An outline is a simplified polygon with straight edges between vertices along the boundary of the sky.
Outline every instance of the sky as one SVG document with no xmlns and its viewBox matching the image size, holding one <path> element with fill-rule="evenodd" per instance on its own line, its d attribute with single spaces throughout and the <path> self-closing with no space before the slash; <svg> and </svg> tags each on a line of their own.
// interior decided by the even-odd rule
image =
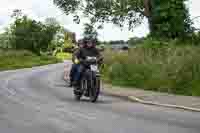
<svg viewBox="0 0 200 133">
<path fill-rule="evenodd" d="M 3 30 L 11 21 L 10 15 L 11 15 L 13 10 L 16 9 L 20 9 L 24 12 L 23 13 L 34 19 L 41 20 L 39 21 L 43 21 L 48 17 L 53 17 L 57 19 L 63 26 L 71 31 L 76 33 L 78 39 L 82 37 L 83 27 L 83 23 L 82 23 L 78 25 L 74 23 L 72 18 L 71 16 L 67 16 L 58 8 L 53 4 L 53 0 L 2 0 L 0 4 L 0 31 L 4 31 Z M 144 20 L 144 21 L 141 25 L 137 27 L 132 31 L 128 31 L 128 29 L 126 28 L 121 29 L 111 24 L 105 24 L 104 29 L 99 31 L 98 30 L 99 35 L 99 39 L 103 41 L 116 40 L 127 40 L 131 37 L 142 37 L 148 34 L 149 32 L 148 28 L 148 24 L 146 20 Z M 188 8 L 190 9 L 190 13 L 192 18 L 197 17 L 195 16 L 200 16 L 200 7 L 199 9 L 200 1 L 198 0 L 189 0 Z M 200 28 L 200 18 L 195 20 L 195 26 Z"/>
</svg>

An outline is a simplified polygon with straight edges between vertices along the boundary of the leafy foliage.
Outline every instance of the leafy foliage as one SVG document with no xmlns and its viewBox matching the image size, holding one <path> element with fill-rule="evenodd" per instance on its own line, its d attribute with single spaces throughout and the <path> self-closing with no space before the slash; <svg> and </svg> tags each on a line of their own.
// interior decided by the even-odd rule
<svg viewBox="0 0 200 133">
<path fill-rule="evenodd" d="M 56 24 L 52 21 L 47 21 L 46 24 L 39 22 L 36 21 L 29 18 L 25 15 L 22 15 L 20 10 L 15 10 L 12 16 L 15 20 L 13 24 L 9 27 L 7 32 L 3 33 L 7 35 L 7 39 L 5 39 L 10 41 L 7 44 L 11 46 L 11 48 L 16 49 L 25 49 L 33 52 L 34 53 L 39 54 L 42 52 L 46 52 L 48 49 L 54 36 L 60 28 L 59 24 L 58 23 Z"/>
<path fill-rule="evenodd" d="M 80 17 L 79 15 L 83 14 L 90 19 L 92 24 L 96 23 L 100 25 L 106 22 L 111 22 L 122 27 L 126 24 L 128 25 L 130 30 L 133 30 L 135 26 L 141 23 L 144 17 L 148 18 L 151 35 L 158 38 L 183 38 L 187 35 L 194 31 L 191 25 L 192 23 L 189 17 L 188 9 L 186 7 L 185 2 L 188 0 L 54 0 L 54 3 L 59 7 L 67 14 L 73 14 L 75 22 L 80 22 Z"/>
<path fill-rule="evenodd" d="M 73 50 L 75 46 L 76 41 L 74 35 L 74 33 L 67 30 L 62 27 L 56 34 L 51 42 L 51 44 L 49 48 L 49 51 L 53 51 L 53 55 L 55 55 L 60 52 L 62 53 L 63 52 L 69 52 L 69 53 L 73 52 Z"/>
<path fill-rule="evenodd" d="M 183 38 L 187 35 L 193 32 L 193 28 L 191 27 L 192 23 L 192 22 L 190 19 L 188 10 L 186 7 L 185 2 L 188 0 L 152 0 L 151 3 L 152 6 L 151 11 L 151 16 L 149 17 L 150 25 L 151 32 L 152 36 L 158 37 L 173 38 Z"/>
<path fill-rule="evenodd" d="M 0 48 L 2 49 L 6 49 L 11 47 L 9 44 L 8 38 L 6 37 L 8 37 L 8 33 L 6 32 L 1 34 L 0 35 Z"/>
<path fill-rule="evenodd" d="M 97 41 L 98 39 L 98 34 L 94 26 L 95 25 L 88 24 L 90 23 L 85 23 L 84 26 L 84 30 L 83 37 L 86 39 L 93 39 Z"/>
<path fill-rule="evenodd" d="M 97 23 L 101 24 L 107 22 L 112 22 L 120 26 L 123 26 L 126 21 L 130 29 L 131 29 L 136 25 L 142 22 L 143 17 L 143 12 L 144 8 L 143 4 L 143 0 L 54 0 L 54 3 L 64 11 L 67 15 L 70 14 L 74 14 L 74 19 L 75 17 L 76 22 L 80 22 L 80 15 L 79 17 L 80 12 L 85 15 L 85 16 L 90 18 L 92 24 L 93 23 Z"/>
</svg>

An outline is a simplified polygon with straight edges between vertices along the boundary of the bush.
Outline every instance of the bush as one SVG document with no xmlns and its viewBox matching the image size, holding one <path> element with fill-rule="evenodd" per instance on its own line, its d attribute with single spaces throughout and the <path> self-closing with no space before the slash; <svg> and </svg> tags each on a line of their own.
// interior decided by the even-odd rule
<svg viewBox="0 0 200 133">
<path fill-rule="evenodd" d="M 183 45 L 179 46 L 169 45 L 175 42 L 169 42 L 165 45 L 160 45 L 161 42 L 158 42 L 147 45 L 140 45 L 140 47 L 133 48 L 128 52 L 120 53 L 111 51 L 107 51 L 104 53 L 105 59 L 105 68 L 101 71 L 103 71 L 103 76 L 105 79 L 113 84 L 118 85 L 129 86 L 151 90 L 176 94 L 191 95 L 196 96 L 200 96 L 200 48 L 196 46 Z"/>
</svg>

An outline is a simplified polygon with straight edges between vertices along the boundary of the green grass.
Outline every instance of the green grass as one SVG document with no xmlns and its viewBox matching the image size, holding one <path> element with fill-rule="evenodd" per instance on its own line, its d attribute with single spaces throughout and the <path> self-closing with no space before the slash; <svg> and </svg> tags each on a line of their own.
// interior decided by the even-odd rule
<svg viewBox="0 0 200 133">
<path fill-rule="evenodd" d="M 127 53 L 120 53 L 111 51 L 107 51 L 104 53 L 105 59 L 105 66 L 102 71 L 103 73 L 103 77 L 106 81 L 111 83 L 114 85 L 142 88 L 148 90 L 150 90 L 175 94 L 185 95 L 200 96 L 200 46 L 183 45 L 177 46 L 171 45 L 173 46 L 167 45 L 153 45 L 155 46 L 147 45 L 143 45 L 132 49 Z"/>
<path fill-rule="evenodd" d="M 29 68 L 31 67 L 44 65 L 57 63 L 61 61 L 60 60 L 54 57 L 48 56 L 38 56 L 28 51 L 24 51 L 20 50 L 21 51 L 9 50 L 0 50 L 0 71 L 7 70 L 17 69 L 24 68 Z"/>
</svg>

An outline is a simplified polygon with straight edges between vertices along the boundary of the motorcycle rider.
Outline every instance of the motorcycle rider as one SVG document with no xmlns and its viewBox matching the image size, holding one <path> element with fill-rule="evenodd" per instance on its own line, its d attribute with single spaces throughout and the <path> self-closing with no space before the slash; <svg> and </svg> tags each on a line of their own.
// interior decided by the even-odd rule
<svg viewBox="0 0 200 133">
<path fill-rule="evenodd" d="M 85 39 L 84 42 L 85 43 L 84 47 L 79 49 L 76 54 L 77 59 L 79 60 L 80 64 L 77 68 L 77 69 L 74 74 L 74 78 L 73 87 L 74 85 L 77 90 L 78 91 L 80 83 L 81 77 L 81 75 L 84 71 L 85 70 L 84 61 L 88 56 L 93 57 L 97 57 L 98 59 L 102 59 L 102 57 L 99 51 L 96 47 L 96 42 L 97 44 L 96 40 L 92 39 Z"/>
<path fill-rule="evenodd" d="M 72 84 L 74 80 L 74 74 L 79 66 L 80 64 L 77 60 L 77 59 L 76 55 L 79 50 L 80 49 L 84 47 L 84 43 L 83 40 L 79 40 L 78 43 L 78 48 L 76 49 L 75 50 L 72 57 L 72 61 L 73 63 L 70 71 L 69 78 L 70 80 L 69 87 L 72 87 Z"/>
</svg>

